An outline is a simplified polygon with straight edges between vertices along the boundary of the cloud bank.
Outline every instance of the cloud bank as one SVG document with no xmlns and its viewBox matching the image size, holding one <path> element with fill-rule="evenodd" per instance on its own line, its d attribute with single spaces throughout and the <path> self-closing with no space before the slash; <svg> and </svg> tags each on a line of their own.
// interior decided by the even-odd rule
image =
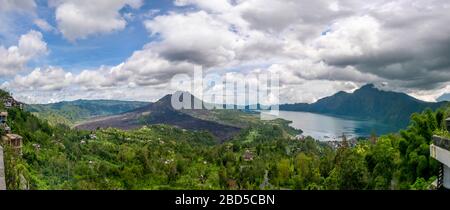
<svg viewBox="0 0 450 210">
<path fill-rule="evenodd" d="M 42 33 L 32 30 L 26 34 L 22 35 L 19 40 L 17 46 L 11 46 L 7 48 L 0 45 L 0 63 L 0 76 L 10 75 L 18 73 L 24 70 L 26 66 L 29 61 L 43 55 L 47 54 L 47 44 L 43 40 Z"/>
<path fill-rule="evenodd" d="M 432 101 L 450 89 L 450 29 L 447 25 L 450 21 L 450 2 L 443 0 L 376 0 L 364 3 L 356 0 L 313 1 L 299 0 L 219 0 L 215 1 L 193 0 L 175 0 L 173 4 L 175 8 L 166 12 L 153 13 L 142 22 L 152 40 L 117 66 L 102 66 L 75 73 L 56 67 L 36 69 L 29 74 L 17 76 L 1 86 L 29 96 L 35 94 L 38 101 L 46 101 L 45 97 L 36 96 L 43 91 L 55 96 L 50 100 L 63 100 L 66 95 L 60 92 L 71 92 L 78 97 L 97 98 L 113 95 L 140 100 L 153 100 L 171 91 L 166 85 L 172 76 L 179 73 L 192 73 L 194 65 L 201 65 L 209 72 L 227 73 L 231 71 L 244 72 L 267 71 L 280 73 L 282 102 L 311 102 L 341 90 L 350 91 L 366 83 L 383 83 L 386 89 L 406 92 L 421 99 Z M 120 11 L 123 7 L 140 8 L 144 2 L 133 0 L 99 1 L 94 4 L 90 1 L 59 0 L 53 2 L 58 29 L 65 38 L 72 41 L 124 29 L 131 14 L 122 15 Z M 7 64 L 0 63 L 0 72 L 11 73 L 23 66 L 27 59 L 17 59 L 21 57 L 34 58 L 33 49 L 41 53 L 43 48 L 36 44 L 30 44 L 31 48 L 19 52 L 20 44 L 17 50 L 0 48 L 0 52 L 12 57 Z M 41 81 L 57 81 L 58 85 L 51 85 Z"/>
</svg>

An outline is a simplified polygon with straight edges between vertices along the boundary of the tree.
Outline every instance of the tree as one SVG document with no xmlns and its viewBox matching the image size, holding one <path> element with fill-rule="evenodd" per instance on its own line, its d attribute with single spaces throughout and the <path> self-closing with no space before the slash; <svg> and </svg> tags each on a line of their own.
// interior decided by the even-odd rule
<svg viewBox="0 0 450 210">
<path fill-rule="evenodd" d="M 297 155 L 295 159 L 295 169 L 297 178 L 296 179 L 296 188 L 302 189 L 306 188 L 306 186 L 310 184 L 319 182 L 320 178 L 319 163 L 316 157 L 312 155 L 309 156 L 302 152 Z"/>
<path fill-rule="evenodd" d="M 338 183 L 339 189 L 349 190 L 364 189 L 367 187 L 367 181 L 368 177 L 367 170 L 364 159 L 358 154 L 349 149 L 344 149 L 339 152 L 338 159 L 336 163 L 336 170 L 338 179 Z"/>
<path fill-rule="evenodd" d="M 370 136 L 369 139 L 372 144 L 376 144 L 377 140 L 377 136 L 375 132 L 376 131 L 372 131 Z"/>
<path fill-rule="evenodd" d="M 282 183 L 286 183 L 287 179 L 288 181 L 291 175 L 291 167 L 290 160 L 288 159 L 282 159 L 278 162 L 277 167 L 278 176 L 277 177 L 279 182 Z"/>
<path fill-rule="evenodd" d="M 344 132 L 342 135 L 342 138 L 341 147 L 345 148 L 349 148 L 349 144 L 346 136 Z"/>
<path fill-rule="evenodd" d="M 445 129 L 444 115 L 445 115 L 444 111 L 442 109 L 438 109 L 436 113 L 435 118 L 437 122 L 437 128 L 440 129 Z"/>
<path fill-rule="evenodd" d="M 392 179 L 393 179 L 393 175 L 399 164 L 400 152 L 396 149 L 392 143 L 392 141 L 395 141 L 394 137 L 382 137 L 376 144 L 371 147 L 371 149 L 366 156 L 365 159 L 367 163 L 367 168 L 371 178 L 371 185 L 376 189 L 388 189 Z"/>
</svg>

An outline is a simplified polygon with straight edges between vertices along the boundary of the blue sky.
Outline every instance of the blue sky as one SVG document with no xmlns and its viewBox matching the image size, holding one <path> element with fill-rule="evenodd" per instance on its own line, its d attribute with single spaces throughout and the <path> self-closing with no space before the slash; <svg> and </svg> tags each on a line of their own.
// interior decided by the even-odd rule
<svg viewBox="0 0 450 210">
<path fill-rule="evenodd" d="M 151 16 L 144 16 L 152 12 L 161 15 L 173 9 L 173 2 L 169 0 L 164 0 L 152 1 L 146 0 L 139 9 L 133 9 L 127 6 L 120 10 L 121 14 L 131 13 L 136 17 L 128 21 L 125 29 L 106 34 L 92 36 L 87 39 L 82 39 L 72 42 L 66 39 L 55 31 L 39 31 L 44 35 L 43 38 L 47 45 L 50 53 L 44 58 L 32 61 L 27 65 L 31 68 L 43 66 L 58 66 L 73 72 L 78 72 L 84 69 L 98 68 L 103 65 L 112 66 L 121 63 L 133 53 L 147 43 L 152 41 L 152 39 L 142 24 L 142 20 Z M 0 44 L 8 46 L 16 43 L 20 35 L 24 34 L 31 29 L 40 30 L 33 22 L 34 15 L 13 12 L 8 14 L 11 26 L 10 30 L 10 34 L 0 34 Z M 53 26 L 57 25 L 55 18 L 55 8 L 49 7 L 46 0 L 36 0 L 37 9 L 36 12 L 38 17 L 46 21 Z"/>
<path fill-rule="evenodd" d="M 450 42 L 449 14 L 450 4 L 447 0 L 424 1 L 406 0 L 375 0 L 364 4 L 358 1 L 295 0 L 96 0 L 0 0 L 0 70 L 0 87 L 14 93 L 15 97 L 28 103 L 46 103 L 65 100 L 86 99 L 110 99 L 154 101 L 175 90 L 170 87 L 170 80 L 177 74 L 192 74 L 195 66 L 202 66 L 206 73 L 231 74 L 254 74 L 265 72 L 280 74 L 280 90 L 282 102 L 312 102 L 339 91 L 352 91 L 367 83 L 374 83 L 385 89 L 404 92 L 423 100 L 433 101 L 443 94 L 450 92 L 450 67 L 448 46 Z"/>
<path fill-rule="evenodd" d="M 142 19 L 137 16 L 147 14 L 149 11 L 158 10 L 158 14 L 163 14 L 173 7 L 173 3 L 168 0 L 162 0 L 160 1 L 145 1 L 143 6 L 137 10 L 125 7 L 119 12 L 123 14 L 131 12 L 137 17 L 128 22 L 125 29 L 108 34 L 93 36 L 88 39 L 83 39 L 71 42 L 66 39 L 59 34 L 52 32 L 43 32 L 46 41 L 51 52 L 48 57 L 35 63 L 32 67 L 46 65 L 59 66 L 70 71 L 75 72 L 85 69 L 97 68 L 102 65 L 114 66 L 124 61 L 136 50 L 140 49 L 145 44 L 151 41 L 151 38 L 142 24 Z M 54 15 L 54 8 L 47 8 L 47 1 L 41 0 L 37 2 L 39 6 L 38 13 L 41 18 L 45 17 L 45 20 L 52 25 L 56 25 Z M 24 26 L 20 34 L 26 33 L 27 29 L 30 25 Z M 34 29 L 38 30 L 37 26 L 32 26 Z"/>
</svg>

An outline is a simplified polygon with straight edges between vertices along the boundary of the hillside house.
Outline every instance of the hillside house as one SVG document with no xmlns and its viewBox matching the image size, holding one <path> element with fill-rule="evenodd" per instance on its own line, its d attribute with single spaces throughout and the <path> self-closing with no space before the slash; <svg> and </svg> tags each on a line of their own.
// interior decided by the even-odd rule
<svg viewBox="0 0 450 210">
<path fill-rule="evenodd" d="M 16 107 L 22 109 L 23 109 L 23 104 L 17 101 L 14 98 L 10 97 L 5 99 L 4 98 L 3 103 L 6 108 L 12 108 Z"/>
<path fill-rule="evenodd" d="M 450 138 L 447 136 L 440 136 L 434 135 L 432 143 L 430 146 L 430 156 L 436 160 L 440 162 L 440 167 L 438 177 L 436 181 L 431 185 L 434 185 L 433 188 L 440 189 L 450 189 Z M 450 117 L 446 121 L 447 130 L 450 131 Z"/>
<path fill-rule="evenodd" d="M 13 105 L 12 101 L 10 99 L 6 99 L 5 101 L 4 99 L 4 106 L 7 108 L 11 108 Z"/>
<path fill-rule="evenodd" d="M 249 150 L 246 150 L 244 154 L 244 160 L 247 161 L 252 161 L 254 157 L 253 153 Z"/>
<path fill-rule="evenodd" d="M 6 135 L 2 137 L 3 142 L 5 145 L 9 145 L 15 152 L 21 155 L 22 153 L 22 140 L 23 140 L 22 136 L 15 134 L 6 134 Z"/>
</svg>

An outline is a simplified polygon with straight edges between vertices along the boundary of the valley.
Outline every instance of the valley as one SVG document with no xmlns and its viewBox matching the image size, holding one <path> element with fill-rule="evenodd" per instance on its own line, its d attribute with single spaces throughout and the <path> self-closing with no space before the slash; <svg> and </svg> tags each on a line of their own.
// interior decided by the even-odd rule
<svg viewBox="0 0 450 210">
<path fill-rule="evenodd" d="M 149 104 L 148 102 L 125 101 L 109 100 L 77 100 L 77 101 L 53 103 L 54 104 L 36 104 L 26 105 L 25 109 L 41 118 L 46 120 L 50 123 L 54 125 L 60 124 L 64 124 L 72 126 L 84 121 L 97 117 L 114 115 L 124 113 Z"/>
<path fill-rule="evenodd" d="M 8 124 L 13 132 L 23 136 L 23 144 L 20 155 L 7 145 L 3 145 L 5 150 L 5 173 L 7 189 L 145 189 L 316 189 L 320 190 L 353 189 L 429 189 L 436 176 L 439 166 L 436 161 L 429 156 L 429 145 L 434 133 L 442 133 L 444 119 L 450 116 L 450 107 L 444 106 L 434 111 L 427 109 L 422 112 L 412 114 L 409 126 L 402 131 L 361 138 L 356 141 L 345 138 L 333 145 L 308 136 L 296 138 L 302 131 L 289 126 L 293 121 L 278 119 L 260 122 L 258 113 L 244 110 L 174 110 L 168 103 L 169 95 L 159 100 L 122 113 L 90 118 L 73 128 L 69 125 L 51 123 L 38 114 L 16 108 L 6 109 L 8 113 Z"/>
<path fill-rule="evenodd" d="M 75 128 L 83 130 L 95 130 L 99 128 L 117 128 L 125 130 L 136 129 L 146 125 L 164 124 L 174 126 L 181 129 L 185 129 L 193 131 L 206 131 L 210 133 L 220 142 L 232 139 L 236 135 L 243 129 L 255 124 L 261 123 L 259 117 L 258 113 L 243 112 L 242 110 L 225 110 L 189 109 L 175 110 L 171 104 L 171 99 L 172 95 L 167 95 L 156 102 L 150 104 L 122 114 L 112 116 L 100 117 L 92 119 L 80 124 L 76 125 Z M 280 125 L 290 132 L 301 133 L 300 129 L 297 130 L 289 127 L 289 122 L 281 119 L 275 119 L 265 123 L 275 124 Z M 194 96 L 189 94 L 192 99 L 192 103 L 198 99 Z"/>
</svg>

